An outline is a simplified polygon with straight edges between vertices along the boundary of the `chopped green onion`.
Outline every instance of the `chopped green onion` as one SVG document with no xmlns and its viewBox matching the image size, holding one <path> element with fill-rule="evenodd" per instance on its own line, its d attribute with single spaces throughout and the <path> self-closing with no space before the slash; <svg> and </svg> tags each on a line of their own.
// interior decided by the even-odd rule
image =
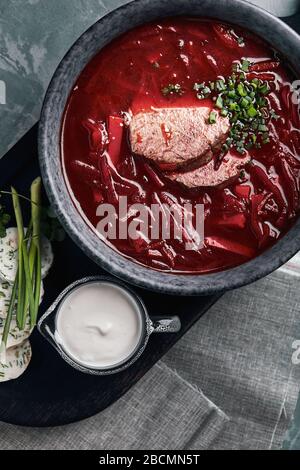
<svg viewBox="0 0 300 470">
<path fill-rule="evenodd" d="M 217 120 L 217 112 L 215 111 L 211 111 L 209 117 L 208 121 L 210 125 L 211 124 L 215 124 Z"/>
<path fill-rule="evenodd" d="M 232 66 L 233 73 L 229 77 L 225 79 L 221 77 L 214 82 L 202 83 L 195 83 L 194 87 L 197 97 L 201 99 L 211 96 L 215 108 L 219 109 L 221 117 L 228 117 L 229 121 L 231 125 L 230 134 L 231 143 L 224 145 L 234 147 L 241 153 L 253 147 L 260 148 L 262 144 L 270 142 L 268 123 L 270 118 L 275 119 L 279 119 L 274 110 L 270 110 L 270 104 L 266 96 L 271 90 L 269 83 L 258 78 L 255 78 L 249 81 L 247 74 L 250 70 L 251 62 L 247 59 L 242 59 L 241 62 L 235 62 Z M 217 116 L 217 112 L 211 112 L 208 121 L 211 125 L 216 122 Z M 225 146 L 222 151 L 226 151 Z"/>
<path fill-rule="evenodd" d="M 226 85 L 224 80 L 220 79 L 221 80 L 217 80 L 216 83 L 216 89 L 219 91 L 225 91 L 226 89 Z"/>
<path fill-rule="evenodd" d="M 242 61 L 242 65 L 241 67 L 244 72 L 248 72 L 251 64 L 252 63 L 248 60 L 243 59 Z"/>
<path fill-rule="evenodd" d="M 221 148 L 222 152 L 227 153 L 229 149 L 229 147 L 226 143 L 224 144 L 223 144 Z"/>
<path fill-rule="evenodd" d="M 262 141 L 265 145 L 266 144 L 270 142 L 270 137 L 268 132 L 264 132 L 266 133 L 263 133 L 262 137 Z"/>
<path fill-rule="evenodd" d="M 235 90 L 230 90 L 227 94 L 229 98 L 236 98 L 237 95 L 236 94 Z"/>
<path fill-rule="evenodd" d="M 264 95 L 268 94 L 270 92 L 270 88 L 267 82 L 264 83 L 264 84 L 259 87 L 259 92 L 263 94 Z"/>
<path fill-rule="evenodd" d="M 217 107 L 221 109 L 223 108 L 223 100 L 221 96 L 219 95 L 216 101 L 216 107 Z"/>
<path fill-rule="evenodd" d="M 264 124 L 260 124 L 258 127 L 258 131 L 262 132 L 266 132 L 268 131 L 268 127 Z"/>
<path fill-rule="evenodd" d="M 203 87 L 203 94 L 207 96 L 211 93 L 211 89 L 209 87 L 205 87 L 204 89 Z"/>
<path fill-rule="evenodd" d="M 248 116 L 252 118 L 257 116 L 258 113 L 254 106 L 250 106 L 247 111 Z"/>
<path fill-rule="evenodd" d="M 245 90 L 245 86 L 241 83 L 239 83 L 237 89 L 238 92 L 240 96 L 244 97 L 247 96 L 247 91 Z"/>
<path fill-rule="evenodd" d="M 162 88 L 161 91 L 164 96 L 168 96 L 166 95 L 177 93 L 175 94 L 181 95 L 183 92 L 180 84 L 170 84 L 167 86 Z"/>
<path fill-rule="evenodd" d="M 249 107 L 249 102 L 246 98 L 242 98 L 240 102 L 240 106 L 243 108 L 245 108 Z"/>
<path fill-rule="evenodd" d="M 221 115 L 221 116 L 225 117 L 228 116 L 228 112 L 229 113 L 227 109 L 225 108 L 223 108 L 220 113 Z"/>
<path fill-rule="evenodd" d="M 203 82 L 201 83 L 194 83 L 193 88 L 196 92 L 197 91 L 204 89 L 205 85 L 205 83 Z"/>
<path fill-rule="evenodd" d="M 232 103 L 230 103 L 229 108 L 232 111 L 240 111 L 240 105 L 239 107 L 238 103 L 234 102 Z"/>
</svg>

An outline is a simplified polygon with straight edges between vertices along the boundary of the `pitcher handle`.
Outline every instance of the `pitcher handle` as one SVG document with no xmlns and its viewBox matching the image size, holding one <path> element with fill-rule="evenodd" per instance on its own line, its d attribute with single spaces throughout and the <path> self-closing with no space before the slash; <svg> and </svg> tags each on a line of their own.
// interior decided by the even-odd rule
<svg viewBox="0 0 300 470">
<path fill-rule="evenodd" d="M 180 331 L 181 327 L 181 322 L 179 317 L 177 316 L 169 316 L 171 317 L 163 316 L 154 316 L 156 317 L 151 317 L 152 327 L 152 332 L 155 333 L 176 333 Z"/>
</svg>

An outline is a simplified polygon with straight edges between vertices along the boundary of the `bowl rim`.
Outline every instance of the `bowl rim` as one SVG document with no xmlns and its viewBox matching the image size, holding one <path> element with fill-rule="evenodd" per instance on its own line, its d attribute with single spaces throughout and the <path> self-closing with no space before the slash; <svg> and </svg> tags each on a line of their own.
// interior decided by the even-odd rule
<svg viewBox="0 0 300 470">
<path fill-rule="evenodd" d="M 66 211 L 61 195 L 63 191 L 67 192 L 71 204 L 80 218 L 82 217 L 76 209 L 69 195 L 66 183 L 64 188 L 59 188 L 55 182 L 48 150 L 49 144 L 47 134 L 51 132 L 50 125 L 51 110 L 59 96 L 59 85 L 65 74 L 66 63 L 76 57 L 76 52 L 83 42 L 99 33 L 103 25 L 112 21 L 120 14 L 132 15 L 135 9 L 149 4 L 149 0 L 139 0 L 121 6 L 102 17 L 82 34 L 69 49 L 59 64 L 49 84 L 43 103 L 39 125 L 38 140 L 39 158 L 42 177 L 48 197 L 64 227 L 71 238 L 88 256 L 104 269 L 122 280 L 139 287 L 167 294 L 186 295 L 211 295 L 237 288 L 255 281 L 269 274 L 278 268 L 296 254 L 300 248 L 300 218 L 298 218 L 292 228 L 277 242 L 270 248 L 258 256 L 238 266 L 221 271 L 204 274 L 176 274 L 157 271 L 139 264 L 127 258 L 103 242 L 99 243 L 99 238 L 88 226 L 85 234 L 77 229 L 75 222 Z M 220 0 L 219 4 L 235 6 L 256 14 L 267 23 L 275 27 L 288 36 L 300 46 L 300 36 L 286 24 L 266 11 L 243 0 Z M 99 249 L 95 250 L 95 236 L 97 237 Z M 205 0 L 205 4 L 214 3 L 214 0 Z M 56 151 L 61 159 L 60 146 Z M 184 0 L 176 0 L 176 3 L 184 3 Z M 91 60 L 92 56 L 85 62 L 85 66 Z M 184 13 L 177 16 L 192 16 Z M 195 3 L 195 0 L 189 0 L 189 3 Z M 200 13 L 193 16 L 201 17 Z M 69 91 L 73 88 L 71 84 Z"/>
</svg>

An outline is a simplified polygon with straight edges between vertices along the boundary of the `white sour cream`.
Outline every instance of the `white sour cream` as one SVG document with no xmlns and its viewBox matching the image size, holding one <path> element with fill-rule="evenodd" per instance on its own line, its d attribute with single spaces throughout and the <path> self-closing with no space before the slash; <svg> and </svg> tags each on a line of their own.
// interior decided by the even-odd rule
<svg viewBox="0 0 300 470">
<path fill-rule="evenodd" d="M 136 349 L 141 339 L 142 333 L 142 317 L 138 306 L 133 297 L 120 287 L 109 282 L 95 281 L 78 287 L 69 294 L 62 303 L 59 309 L 56 320 L 56 339 L 68 355 L 78 363 L 84 366 L 97 369 L 110 368 L 127 360 Z"/>
</svg>

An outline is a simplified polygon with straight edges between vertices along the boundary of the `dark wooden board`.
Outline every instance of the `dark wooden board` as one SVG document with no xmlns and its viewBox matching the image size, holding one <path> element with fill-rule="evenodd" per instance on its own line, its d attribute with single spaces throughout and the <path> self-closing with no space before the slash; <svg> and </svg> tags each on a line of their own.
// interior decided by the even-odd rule
<svg viewBox="0 0 300 470">
<path fill-rule="evenodd" d="M 136 288 L 149 310 L 150 315 L 175 314 L 180 316 L 182 323 L 182 330 L 176 334 L 152 335 L 143 355 L 136 363 L 124 372 L 114 375 L 103 377 L 90 376 L 79 372 L 67 365 L 45 339 L 36 330 L 31 337 L 33 357 L 27 370 L 19 379 L 0 384 L 0 420 L 14 424 L 30 426 L 55 426 L 77 421 L 93 415 L 104 409 L 115 401 L 131 387 L 175 344 L 218 298 L 217 296 L 199 297 L 164 296 Z M 54 244 L 55 262 L 45 282 L 45 296 L 40 311 L 41 315 L 65 287 L 75 280 L 88 275 L 100 274 L 104 271 L 83 254 L 81 250 L 68 238 L 64 242 Z M 39 173 L 37 153 L 37 124 L 12 148 L 0 162 L 0 188 L 7 190 L 14 184 L 20 194 L 26 194 L 31 182 Z M 10 206 L 10 196 L 2 198 L 6 205 Z M 26 201 L 22 202 L 25 215 L 29 208 Z"/>
</svg>

